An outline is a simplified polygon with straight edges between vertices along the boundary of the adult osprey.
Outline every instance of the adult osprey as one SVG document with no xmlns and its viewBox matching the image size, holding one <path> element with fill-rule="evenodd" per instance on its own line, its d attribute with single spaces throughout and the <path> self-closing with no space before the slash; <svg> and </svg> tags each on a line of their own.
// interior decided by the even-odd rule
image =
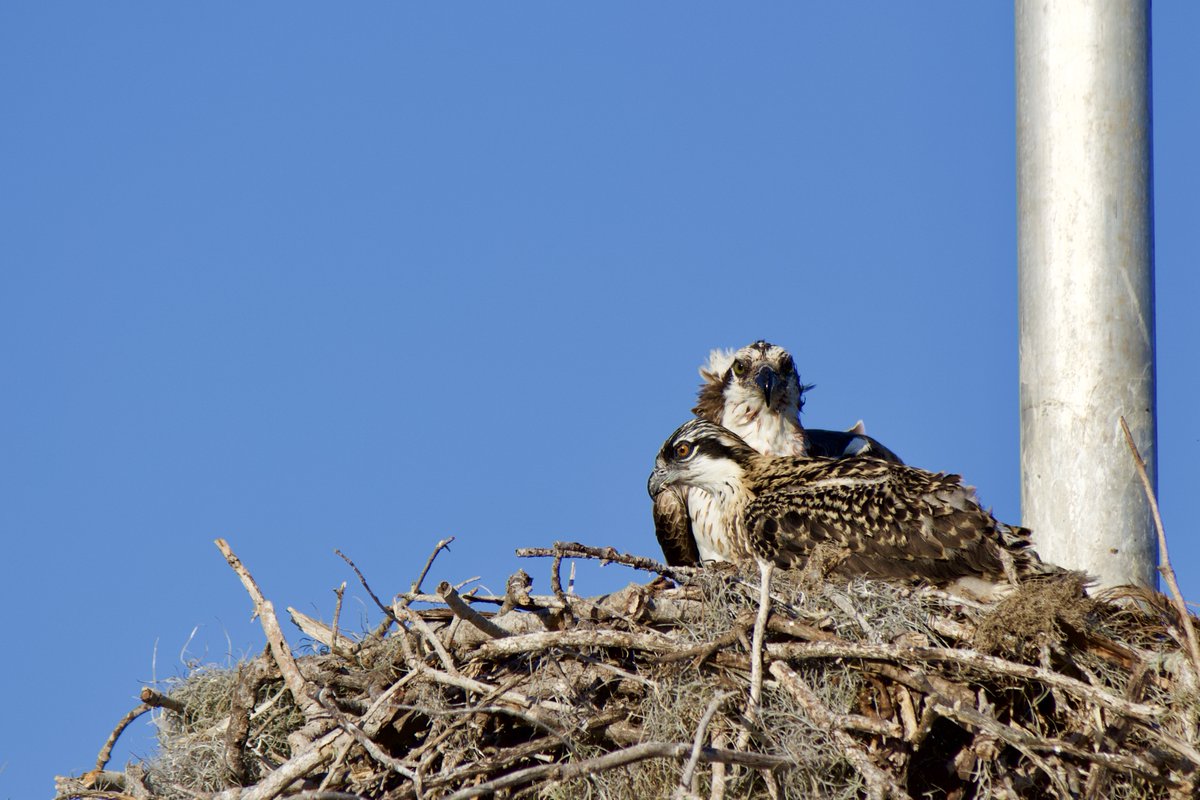
<svg viewBox="0 0 1200 800">
<path fill-rule="evenodd" d="M 1062 571 L 1042 562 L 1030 547 L 1029 530 L 1002 524 L 979 505 L 971 488 L 963 485 L 959 476 L 931 472 L 870 457 L 846 459 L 775 457 L 760 454 L 726 428 L 698 418 L 681 425 L 662 446 L 647 487 L 653 498 L 674 488 L 699 490 L 710 495 L 720 536 L 707 544 L 716 559 L 738 563 L 753 560 L 786 568 L 803 566 L 819 545 L 843 556 L 832 570 L 834 574 L 923 581 L 937 586 L 960 582 L 973 592 L 985 594 L 1000 581 L 1013 582 L 1024 576 Z"/>
<path fill-rule="evenodd" d="M 758 452 L 771 455 L 838 457 L 869 455 L 897 463 L 903 463 L 893 452 L 863 432 L 861 422 L 849 431 L 807 430 L 801 425 L 799 417 L 808 387 L 802 383 L 791 355 L 783 348 L 761 340 L 734 351 L 719 349 L 711 351 L 708 363 L 699 369 L 703 381 L 693 412 L 702 419 L 725 426 Z M 657 537 L 668 564 L 688 566 L 709 560 L 724 560 L 713 542 L 724 537 L 710 495 L 687 487 L 676 491 L 660 493 L 654 500 L 653 513 Z"/>
</svg>

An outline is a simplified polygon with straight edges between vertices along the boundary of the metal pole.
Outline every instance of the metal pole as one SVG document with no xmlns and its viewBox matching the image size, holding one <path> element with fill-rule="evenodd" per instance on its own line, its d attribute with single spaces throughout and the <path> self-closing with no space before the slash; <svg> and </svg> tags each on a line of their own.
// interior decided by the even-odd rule
<svg viewBox="0 0 1200 800">
<path fill-rule="evenodd" d="M 1017 164 L 1022 501 L 1025 526 L 1033 529 L 1035 546 L 1044 560 L 1090 572 L 1104 586 L 1128 583 L 1155 586 L 1156 546 L 1149 509 L 1117 420 L 1124 415 L 1156 481 L 1156 449 L 1150 65 L 1150 8 L 1147 0 L 1016 0 Z"/>
</svg>

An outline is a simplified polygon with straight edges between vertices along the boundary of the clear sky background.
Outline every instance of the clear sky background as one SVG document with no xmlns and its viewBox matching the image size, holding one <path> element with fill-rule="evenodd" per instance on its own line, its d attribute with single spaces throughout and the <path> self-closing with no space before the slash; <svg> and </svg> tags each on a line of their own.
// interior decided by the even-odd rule
<svg viewBox="0 0 1200 800">
<path fill-rule="evenodd" d="M 248 597 L 211 542 L 225 536 L 275 603 L 330 619 L 337 584 L 351 581 L 342 624 L 357 628 L 379 619 L 334 548 L 353 556 L 382 595 L 406 589 L 438 538 L 457 536 L 430 579 L 479 577 L 495 590 L 520 566 L 545 590 L 549 564 L 516 560 L 512 550 L 566 538 L 657 556 L 644 486 L 657 447 L 688 414 L 707 350 L 766 338 L 791 348 L 811 392 L 805 421 L 813 427 L 847 427 L 857 419 L 914 465 L 961 472 L 1003 520 L 1019 520 L 1013 24 L 1010 3 L 525 3 L 521 4 L 10 2 L 0 5 L 0 535 L 0 600 L 8 621 L 1 649 L 0 798 L 50 797 L 53 774 L 85 771 L 144 683 L 184 674 L 187 662 L 227 663 L 263 645 Z M 1186 594 L 1200 599 L 1200 541 L 1196 527 L 1200 218 L 1200 4 L 1159 2 L 1154 9 L 1154 116 L 1160 498 Z M 577 590 L 597 594 L 641 577 L 620 567 L 581 569 Z M 112 764 L 153 750 L 146 717 L 127 731 Z"/>
</svg>

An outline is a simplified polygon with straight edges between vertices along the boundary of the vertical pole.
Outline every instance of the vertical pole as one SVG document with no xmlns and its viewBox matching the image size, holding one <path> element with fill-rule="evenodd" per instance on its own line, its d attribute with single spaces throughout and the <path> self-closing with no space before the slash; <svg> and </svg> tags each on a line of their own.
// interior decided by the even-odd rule
<svg viewBox="0 0 1200 800">
<path fill-rule="evenodd" d="M 1149 0 L 1015 0 L 1021 457 L 1024 525 L 1033 529 L 1034 543 L 1044 560 L 1089 572 L 1105 586 L 1129 583 L 1155 587 L 1156 545 L 1149 508 L 1117 420 L 1124 414 L 1155 481 L 1156 454 Z"/>
</svg>

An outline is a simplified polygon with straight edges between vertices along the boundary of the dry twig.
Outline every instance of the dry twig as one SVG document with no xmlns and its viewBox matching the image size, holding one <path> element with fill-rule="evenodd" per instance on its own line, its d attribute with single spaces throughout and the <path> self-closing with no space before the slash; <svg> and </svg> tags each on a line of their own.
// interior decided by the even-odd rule
<svg viewBox="0 0 1200 800">
<path fill-rule="evenodd" d="M 1167 582 L 1180 623 L 1185 633 L 1189 651 L 1197 676 L 1200 677 L 1200 647 L 1191 617 L 1183 597 L 1170 561 L 1165 532 L 1156 497 L 1143 459 L 1137 448 L 1125 419 L 1121 415 L 1120 424 L 1140 478 L 1151 510 L 1157 532 L 1159 555 L 1159 571 Z"/>
<path fill-rule="evenodd" d="M 696 767 L 699 761 L 706 731 L 717 709 L 729 698 L 733 696 L 734 692 L 722 691 L 713 696 L 708 705 L 697 726 L 692 745 L 692 750 L 681 776 L 677 793 L 689 793 Z"/>
<path fill-rule="evenodd" d="M 416 580 L 412 583 L 410 591 L 413 594 L 419 594 L 423 582 L 438 554 L 444 549 L 448 549 L 449 545 L 456 539 L 453 535 L 438 542 L 428 558 L 422 570 Z"/>
<path fill-rule="evenodd" d="M 98 772 L 104 769 L 111 757 L 113 747 L 120 736 L 133 721 L 154 707 L 151 703 L 142 703 L 127 713 L 112 731 L 99 752 L 96 763 L 95 771 Z"/>
<path fill-rule="evenodd" d="M 683 743 L 646 742 L 582 761 L 552 764 L 524 769 L 455 793 L 448 800 L 461 800 L 488 795 L 504 789 L 539 781 L 562 781 L 652 758 L 680 759 L 690 754 L 691 745 Z M 718 761 L 729 764 L 738 764 L 765 769 L 774 769 L 787 766 L 788 758 L 712 748 L 705 748 L 700 751 L 699 759 L 708 762 Z"/>
<path fill-rule="evenodd" d="M 770 671 L 780 682 L 801 704 L 814 722 L 819 726 L 830 731 L 841 747 L 844 753 L 866 781 L 872 800 L 885 800 L 890 797 L 896 800 L 911 800 L 907 792 L 889 775 L 874 762 L 861 744 L 854 739 L 840 723 L 838 717 L 828 710 L 813 691 L 808 687 L 798 674 L 784 663 L 778 661 L 771 664 Z"/>
<path fill-rule="evenodd" d="M 252 576 L 224 539 L 216 539 L 215 543 L 250 595 L 273 656 L 295 701 L 310 722 L 320 720 L 324 715 L 320 707 L 310 696 L 311 686 L 302 675 L 286 642 L 274 611 L 273 604 L 263 596 Z"/>
<path fill-rule="evenodd" d="M 609 563 L 618 563 L 639 570 L 652 572 L 679 581 L 684 581 L 694 570 L 687 568 L 671 567 L 646 557 L 620 553 L 611 547 L 595 547 L 573 542 L 556 541 L 551 548 L 520 548 L 515 552 L 518 557 L 584 558 L 600 560 L 602 565 Z"/>
</svg>

